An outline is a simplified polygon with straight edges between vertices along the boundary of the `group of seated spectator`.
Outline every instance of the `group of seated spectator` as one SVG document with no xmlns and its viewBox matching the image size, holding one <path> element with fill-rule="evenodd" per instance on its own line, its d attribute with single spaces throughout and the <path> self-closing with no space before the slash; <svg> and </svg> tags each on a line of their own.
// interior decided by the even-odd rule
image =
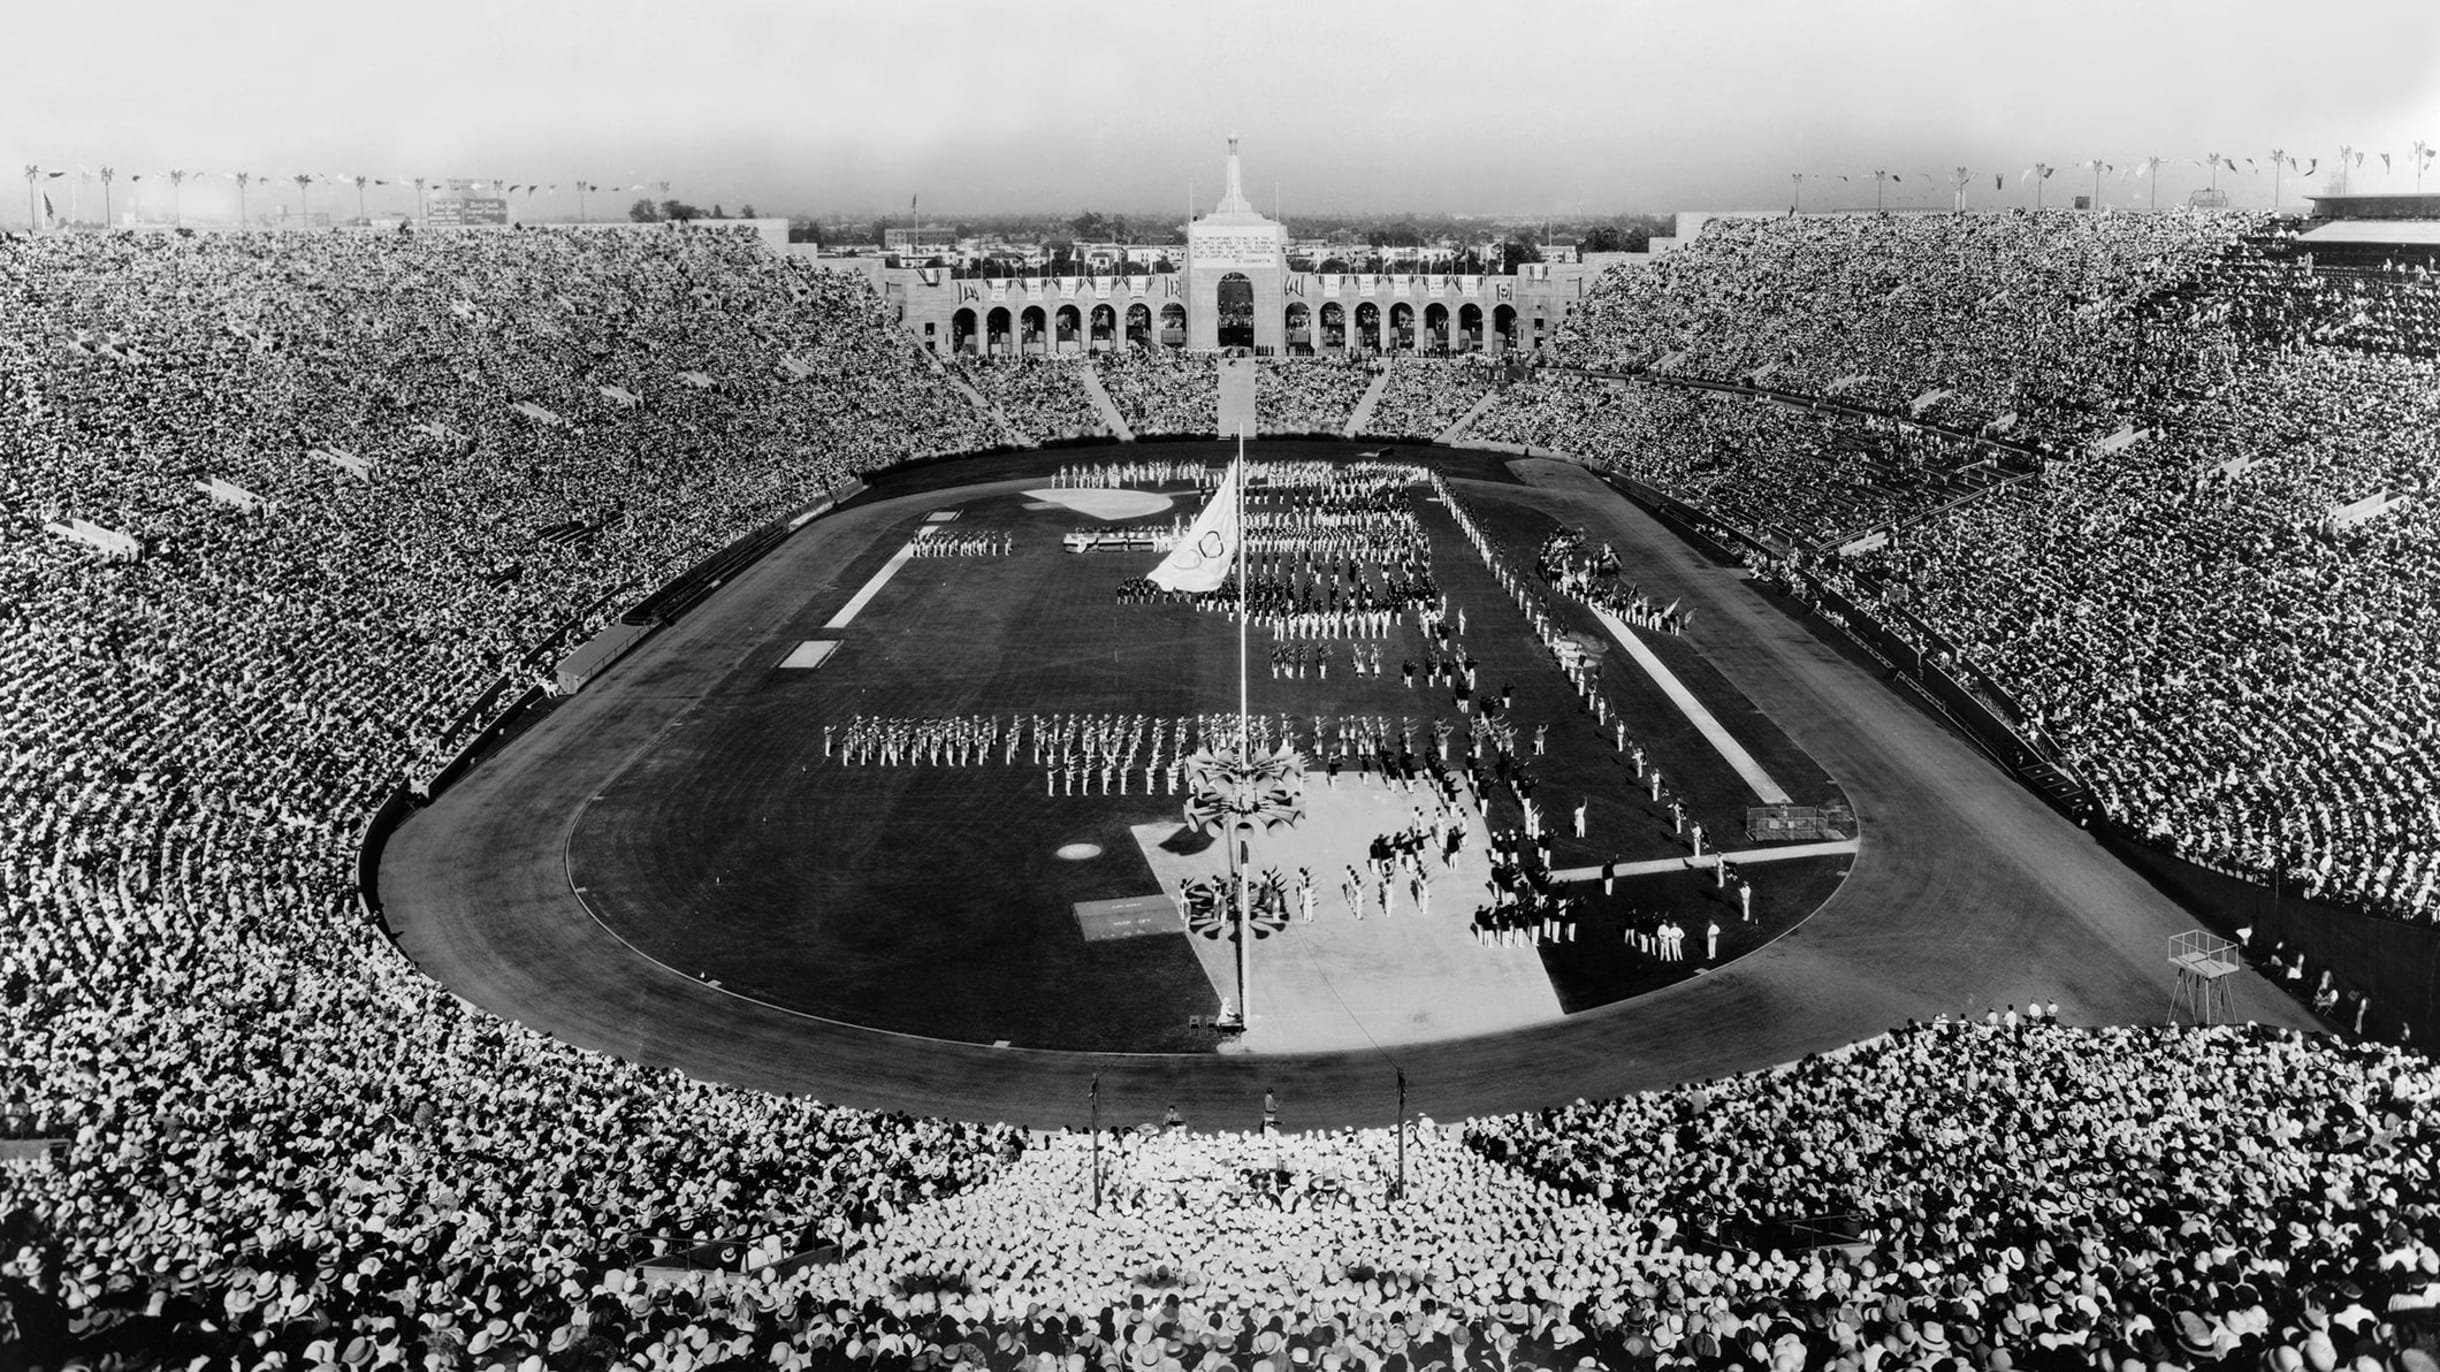
<svg viewBox="0 0 2440 1372">
<path fill-rule="evenodd" d="M 1084 358 L 1013 357 L 988 359 L 972 354 L 960 356 L 955 369 L 1006 421 L 1006 443 L 1048 443 L 1107 435 L 1110 428 L 1080 376 L 1080 370 L 1092 364 Z"/>
<path fill-rule="evenodd" d="M 934 1367 L 1019 1372 L 1296 1372 L 1733 1369 L 1831 1372 L 2428 1371 L 2440 1340 L 2439 1073 L 2414 1054 L 2248 1027 L 2083 1029 L 1996 1012 L 1922 1025 L 1775 1071 L 1516 1116 L 1329 1132 L 1188 1132 L 1181 1117 L 1108 1133 L 1024 1135 L 960 1190 L 840 1205 L 717 1255 L 718 1275 L 670 1275 L 579 1237 L 488 1230 L 480 1250 L 452 1230 L 483 1229 L 497 1198 L 389 1181 L 390 1152 L 292 1147 L 271 1186 L 326 1185 L 391 1223 L 210 1257 L 80 1263 L 27 1247 L 0 1268 L 25 1324 L 43 1313 L 28 1291 L 64 1292 L 70 1341 L 94 1367 L 121 1347 L 160 1361 L 317 1368 Z M 937 1126 L 908 1149 L 976 1144 L 986 1132 Z M 775 1160 L 805 1141 L 757 1123 Z M 905 1157 L 863 1154 L 854 1164 L 883 1174 Z M 820 1246 L 828 1261 L 784 1262 L 795 1245 Z M 860 1174 L 840 1165 L 820 1183 L 852 1189 Z M 1294 1099 L 1264 1105 L 1293 1125 Z"/>
<path fill-rule="evenodd" d="M 1454 360 L 1396 356 L 1387 362 L 1387 376 L 1364 431 L 1368 436 L 1416 441 L 1436 440 L 1466 415 L 1490 389 L 1495 372 L 1493 365 L 1477 357 Z"/>
<path fill-rule="evenodd" d="M 769 257 L 749 235 L 658 231 L 53 237 L 0 244 L 0 453 L 6 632 L 0 635 L 0 878 L 10 929 L 0 944 L 0 1091 L 11 1135 L 65 1138 L 63 1157 L 0 1171 L 0 1343 L 151 1366 L 206 1354 L 251 1368 L 314 1321 L 381 1343 L 357 1296 L 408 1285 L 428 1293 L 405 1322 L 479 1329 L 511 1288 L 540 1300 L 593 1252 L 682 1243 L 706 1222 L 824 1227 L 965 1184 L 1000 1164 L 1008 1131 L 884 1117 L 700 1083 L 582 1052 L 475 1010 L 428 982 L 362 917 L 353 890 L 354 839 L 385 791 L 451 748 L 466 705 L 500 676 L 534 670 L 533 647 L 600 618 L 746 531 L 800 509 L 860 471 L 991 442 L 978 413 L 948 393 L 863 283 Z M 139 555 L 119 560 L 45 530 L 77 518 L 129 536 Z M 216 478 L 249 497 L 235 504 L 196 489 Z"/>
<path fill-rule="evenodd" d="M 1606 274 L 1560 332 L 1556 354 L 1561 364 L 1601 369 L 1643 369 L 1720 381 L 1743 380 L 1885 408 L 1926 403 L 1922 416 L 1974 427 L 2013 415 L 2020 436 L 2070 442 L 2115 427 L 2117 410 L 2145 393 L 2165 359 L 2161 340 L 2142 329 L 2134 305 L 2191 277 L 2201 265 L 2266 222 L 2262 214 L 2018 212 L 1982 215 L 1824 216 L 1711 219 L 1692 243 L 1642 268 Z"/>
<path fill-rule="evenodd" d="M 1098 356 L 1094 361 L 1100 381 L 1132 431 L 1140 437 L 1163 435 L 1216 435 L 1218 428 L 1218 360 L 1212 355 L 1191 353 L 1164 347 L 1140 346 Z"/>
</svg>

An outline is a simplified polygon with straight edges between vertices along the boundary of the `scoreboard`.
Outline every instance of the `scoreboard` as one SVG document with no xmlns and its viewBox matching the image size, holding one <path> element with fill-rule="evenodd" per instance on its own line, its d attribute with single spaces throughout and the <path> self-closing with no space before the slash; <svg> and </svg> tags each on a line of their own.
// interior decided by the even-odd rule
<svg viewBox="0 0 2440 1372">
<path fill-rule="evenodd" d="M 427 208 L 427 222 L 435 226 L 463 226 L 504 225 L 508 223 L 508 201 L 503 197 L 468 195 L 444 195 L 430 198 Z"/>
</svg>

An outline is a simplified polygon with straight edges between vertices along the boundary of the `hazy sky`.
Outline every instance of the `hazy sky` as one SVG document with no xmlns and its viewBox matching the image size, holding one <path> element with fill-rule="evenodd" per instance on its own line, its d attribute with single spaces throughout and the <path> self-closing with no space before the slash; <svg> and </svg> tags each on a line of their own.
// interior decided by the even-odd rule
<svg viewBox="0 0 2440 1372">
<path fill-rule="evenodd" d="M 2033 203 L 2023 169 L 2051 162 L 2050 202 L 2093 189 L 2082 160 L 2164 157 L 2163 204 L 2205 183 L 2206 153 L 2253 158 L 2264 171 L 2220 174 L 2238 204 L 2268 203 L 2270 149 L 2322 162 L 2324 175 L 2286 177 L 2286 199 L 2320 187 L 2342 144 L 2370 152 L 2356 189 L 2412 189 L 2411 142 L 2440 143 L 2440 4 L 2424 0 L 2121 0 L 2033 5 L 1983 0 L 1683 0 L 1669 4 L 1411 0 L 1083 0 L 781 3 L 776 0 L 413 0 L 377 5 L 340 0 L 6 0 L 0 153 L 13 169 L 117 166 L 117 196 L 168 192 L 154 172 L 191 169 L 183 210 L 207 218 L 235 208 L 230 170 L 279 179 L 249 196 L 295 199 L 294 172 L 555 181 L 571 215 L 574 182 L 669 182 L 678 197 L 762 211 L 901 215 L 916 194 L 928 213 L 1095 209 L 1177 215 L 1216 198 L 1226 134 L 1242 134 L 1249 194 L 1266 210 L 1438 210 L 1525 215 L 1785 206 L 1798 171 L 1807 208 L 1872 204 L 1874 168 L 1898 172 L 1890 205 L 1947 205 L 1950 168 L 1974 170 L 1973 205 Z M 44 183 L 61 209 L 99 190 L 73 176 Z M 2105 201 L 2146 204 L 2149 183 L 2103 180 Z M 354 192 L 314 189 L 315 209 L 352 210 Z M 0 195 L 0 225 L 24 214 Z M 547 193 L 519 210 L 541 218 Z"/>
</svg>

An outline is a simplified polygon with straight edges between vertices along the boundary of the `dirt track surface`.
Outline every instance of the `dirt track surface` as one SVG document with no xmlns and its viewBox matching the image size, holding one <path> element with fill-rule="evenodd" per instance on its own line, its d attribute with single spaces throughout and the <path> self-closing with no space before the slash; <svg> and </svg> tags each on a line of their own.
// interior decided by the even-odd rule
<svg viewBox="0 0 2440 1372">
<path fill-rule="evenodd" d="M 380 889 L 403 949 L 429 973 L 469 1001 L 575 1044 L 712 1079 L 869 1108 L 1054 1128 L 1087 1122 L 1089 1082 L 1098 1074 L 1103 1122 L 1156 1120 L 1171 1102 L 1196 1127 L 1254 1128 L 1268 1088 L 1288 1129 L 1390 1124 L 1396 1117 L 1395 1070 L 1405 1071 L 1409 1109 L 1443 1121 L 1611 1095 L 1765 1067 L 1877 1033 L 1910 1017 L 2055 998 L 2069 1023 L 2160 1022 L 2170 999 L 2167 938 L 2195 926 L 2189 916 L 1857 658 L 1759 594 L 1739 569 L 1716 566 L 1576 467 L 1532 460 L 1512 467 L 1531 487 L 1454 484 L 1545 508 L 1630 551 L 1636 580 L 1694 610 L 1690 641 L 1841 784 L 1859 813 L 1866 842 L 1849 879 L 1815 915 L 1777 943 L 1688 983 L 1531 1030 L 1374 1052 L 1300 1056 L 1128 1055 L 1002 1049 L 896 1036 L 746 1002 L 639 956 L 592 918 L 570 886 L 565 843 L 580 805 L 746 654 L 760 651 L 807 595 L 853 591 L 847 567 L 893 521 L 941 502 L 937 490 L 876 499 L 818 521 L 492 758 L 397 831 L 382 860 Z M 2304 1008 L 2247 971 L 2232 996 L 2238 1017 L 2310 1028 Z M 1011 491 L 1040 483 L 1038 474 L 975 487 Z"/>
</svg>

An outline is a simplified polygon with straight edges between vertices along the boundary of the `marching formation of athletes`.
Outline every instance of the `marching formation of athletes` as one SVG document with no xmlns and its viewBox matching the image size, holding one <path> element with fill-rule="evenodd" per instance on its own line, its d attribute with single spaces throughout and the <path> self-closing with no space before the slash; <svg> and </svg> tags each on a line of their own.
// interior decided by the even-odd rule
<svg viewBox="0 0 2440 1372">
<path fill-rule="evenodd" d="M 1657 604 L 1634 583 L 1620 580 L 1620 564 L 1613 549 L 1606 543 L 1595 553 L 1582 533 L 1561 528 L 1550 533 L 1538 551 L 1536 565 L 1543 578 L 1560 593 L 1596 609 L 1608 612 L 1634 627 L 1681 636 L 1692 614 L 1680 611 L 1678 598 L 1665 605 Z"/>
<path fill-rule="evenodd" d="M 1007 556 L 1013 552 L 1014 534 L 998 531 L 950 533 L 934 528 L 911 541 L 908 550 L 912 557 Z"/>
<path fill-rule="evenodd" d="M 1064 464 L 1054 472 L 1053 487 L 1064 489 L 1107 489 L 1150 485 L 1155 486 L 1191 481 L 1207 487 L 1217 479 L 1209 465 L 1199 461 L 1136 461 Z"/>
</svg>

